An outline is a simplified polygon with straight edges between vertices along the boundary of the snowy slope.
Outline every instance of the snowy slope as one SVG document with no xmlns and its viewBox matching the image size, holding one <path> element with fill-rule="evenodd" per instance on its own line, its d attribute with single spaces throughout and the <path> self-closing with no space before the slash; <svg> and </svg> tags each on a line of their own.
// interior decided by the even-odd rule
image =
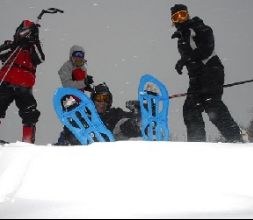
<svg viewBox="0 0 253 220">
<path fill-rule="evenodd" d="M 0 148 L 0 218 L 244 218 L 253 217 L 253 180 L 252 175 L 253 159 L 253 151 L 252 144 L 221 144 L 181 143 L 169 142 L 165 143 L 137 142 L 116 142 L 103 144 L 97 143 L 87 147 L 68 147 L 34 146 L 21 143 L 12 144 Z"/>
</svg>

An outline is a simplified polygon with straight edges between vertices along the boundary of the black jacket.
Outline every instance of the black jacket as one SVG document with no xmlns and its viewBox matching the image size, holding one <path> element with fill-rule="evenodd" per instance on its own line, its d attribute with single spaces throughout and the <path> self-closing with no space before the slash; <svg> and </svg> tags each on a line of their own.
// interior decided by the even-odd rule
<svg viewBox="0 0 253 220">
<path fill-rule="evenodd" d="M 219 59 L 214 52 L 215 47 L 215 43 L 214 36 L 212 28 L 204 24 L 203 20 L 198 17 L 195 17 L 190 20 L 184 23 L 177 26 L 177 30 L 174 34 L 175 37 L 178 38 L 178 49 L 182 60 L 184 60 L 186 66 L 190 72 L 201 67 L 213 58 L 215 58 L 215 62 L 214 65 L 218 65 L 223 67 Z"/>
<path fill-rule="evenodd" d="M 182 24 L 176 25 L 177 31 L 173 34 L 172 38 L 178 38 L 178 50 L 181 56 L 181 61 L 187 68 L 190 79 L 190 92 L 194 91 L 208 93 L 217 94 L 215 93 L 221 94 L 223 93 L 224 75 L 224 67 L 219 58 L 215 53 L 215 41 L 213 32 L 212 28 L 204 24 L 203 20 L 197 17 L 195 17 Z"/>
<path fill-rule="evenodd" d="M 119 122 L 123 119 L 122 123 L 120 123 L 119 127 L 121 135 L 125 136 L 126 138 L 130 138 L 137 137 L 141 136 L 140 126 L 138 124 L 138 117 L 140 117 L 140 116 L 133 113 L 124 111 L 120 108 L 111 108 L 111 109 L 103 114 L 99 114 L 106 127 L 116 135 L 114 131 Z M 118 139 L 117 137 L 114 138 Z"/>
<path fill-rule="evenodd" d="M 179 29 L 180 30 L 182 35 L 181 39 L 179 39 L 178 44 L 179 51 L 182 57 L 186 56 L 191 58 L 197 61 L 207 59 L 213 53 L 215 45 L 213 31 L 210 27 L 204 24 L 203 20 L 197 17 L 195 17 L 192 19 Z M 190 41 L 193 40 L 193 42 Z"/>
</svg>

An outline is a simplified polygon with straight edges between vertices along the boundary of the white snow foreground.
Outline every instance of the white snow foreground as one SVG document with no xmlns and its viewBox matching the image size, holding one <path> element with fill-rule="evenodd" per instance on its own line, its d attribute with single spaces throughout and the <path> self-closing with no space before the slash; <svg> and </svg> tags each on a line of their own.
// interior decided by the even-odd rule
<svg viewBox="0 0 253 220">
<path fill-rule="evenodd" d="M 218 144 L 158 142 L 133 142 L 97 143 L 87 147 L 65 147 L 37 146 L 20 143 L 6 145 L 0 148 L 0 218 L 147 218 L 253 218 L 253 180 L 252 176 L 253 160 L 253 144 Z"/>
</svg>

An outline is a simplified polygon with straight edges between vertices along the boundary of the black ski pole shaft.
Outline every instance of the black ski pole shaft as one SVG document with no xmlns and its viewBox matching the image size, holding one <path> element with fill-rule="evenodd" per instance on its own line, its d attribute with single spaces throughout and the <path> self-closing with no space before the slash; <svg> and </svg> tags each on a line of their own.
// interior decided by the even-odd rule
<svg viewBox="0 0 253 220">
<path fill-rule="evenodd" d="M 253 81 L 253 79 L 249 80 L 241 81 L 229 84 L 223 85 L 223 88 L 227 88 L 235 86 L 244 84 L 248 83 L 252 83 Z M 176 94 L 169 96 L 169 99 L 172 99 L 181 97 L 185 97 L 185 96 L 198 93 L 199 92 L 194 92 L 196 93 L 182 93 Z"/>
<path fill-rule="evenodd" d="M 180 94 L 176 94 L 169 96 L 169 99 L 172 99 L 177 98 L 184 97 L 190 94 L 191 93 L 178 93 Z"/>
<path fill-rule="evenodd" d="M 37 18 L 38 19 L 37 22 L 42 19 L 43 14 L 44 16 L 45 10 L 43 9 Z"/>
<path fill-rule="evenodd" d="M 229 84 L 224 85 L 223 88 L 227 88 L 235 86 L 244 84 L 253 82 L 253 79 L 250 80 L 242 81 Z"/>
</svg>

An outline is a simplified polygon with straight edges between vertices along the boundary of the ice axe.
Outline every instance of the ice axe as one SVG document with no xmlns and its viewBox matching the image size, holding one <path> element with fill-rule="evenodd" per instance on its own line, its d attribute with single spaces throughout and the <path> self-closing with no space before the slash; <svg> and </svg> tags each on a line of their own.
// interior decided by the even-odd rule
<svg viewBox="0 0 253 220">
<path fill-rule="evenodd" d="M 46 10 L 44 9 L 43 9 L 37 18 L 37 21 L 36 23 L 37 25 L 42 18 L 44 14 L 53 14 L 60 13 L 64 13 L 64 11 L 57 8 L 50 8 Z"/>
</svg>

